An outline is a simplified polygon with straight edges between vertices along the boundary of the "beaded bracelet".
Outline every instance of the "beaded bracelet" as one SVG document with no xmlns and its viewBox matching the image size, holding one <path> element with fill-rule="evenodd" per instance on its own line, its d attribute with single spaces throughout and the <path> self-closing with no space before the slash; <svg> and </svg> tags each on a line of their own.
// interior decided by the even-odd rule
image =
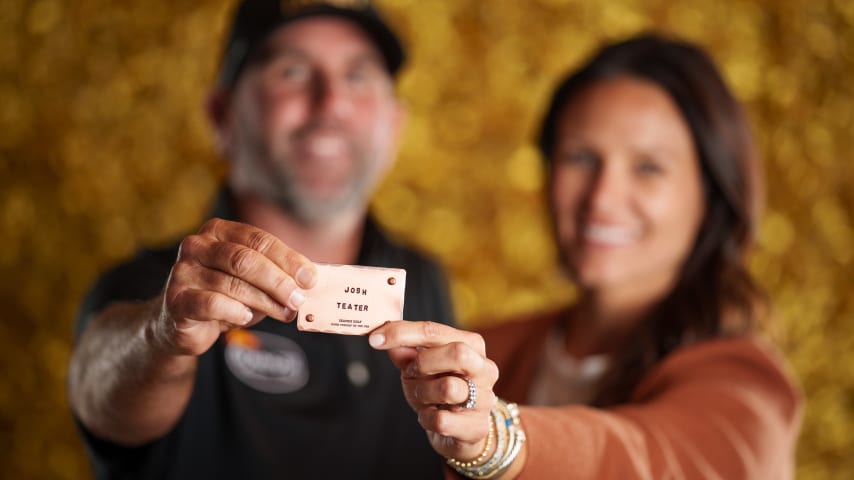
<svg viewBox="0 0 854 480">
<path fill-rule="evenodd" d="M 460 473 L 469 477 L 473 476 L 477 477 L 493 471 L 500 463 L 508 449 L 508 442 L 509 438 L 505 420 L 500 411 L 493 409 L 490 414 L 493 424 L 496 429 L 496 449 L 493 453 L 492 457 L 484 464 L 463 471 L 457 470 Z"/>
<path fill-rule="evenodd" d="M 448 457 L 447 462 L 454 470 L 468 478 L 479 480 L 491 479 L 500 475 L 508 469 L 521 451 L 522 445 L 526 440 L 526 436 L 521 426 L 520 421 L 518 405 L 514 403 L 507 403 L 499 398 L 496 405 L 490 412 L 491 421 L 490 434 L 494 431 L 496 440 L 496 448 L 491 457 L 484 463 L 480 465 L 489 450 L 490 435 L 487 436 L 487 446 L 477 459 L 467 462 L 463 462 Z"/>
<path fill-rule="evenodd" d="M 504 473 L 510 466 L 517 457 L 526 438 L 525 434 L 520 425 L 518 406 L 514 403 L 497 402 L 496 408 L 500 410 L 503 415 L 508 434 L 506 453 L 501 459 L 499 465 L 492 470 L 476 477 L 478 480 L 483 479 L 491 479 Z"/>
<path fill-rule="evenodd" d="M 491 420 L 489 424 L 489 430 L 486 441 L 485 447 L 478 457 L 470 461 L 464 462 L 451 458 L 448 459 L 448 463 L 453 467 L 457 468 L 458 467 L 466 469 L 476 466 L 478 466 L 484 461 L 491 450 L 492 444 L 495 434 L 495 422 Z"/>
<path fill-rule="evenodd" d="M 499 401 L 498 407 L 504 410 L 509 431 L 512 431 L 512 436 L 507 454 L 495 471 L 482 477 L 483 479 L 493 478 L 505 472 L 516 458 L 521 450 L 522 445 L 526 440 L 525 430 L 521 429 L 518 405 L 514 403 L 508 404 Z"/>
</svg>

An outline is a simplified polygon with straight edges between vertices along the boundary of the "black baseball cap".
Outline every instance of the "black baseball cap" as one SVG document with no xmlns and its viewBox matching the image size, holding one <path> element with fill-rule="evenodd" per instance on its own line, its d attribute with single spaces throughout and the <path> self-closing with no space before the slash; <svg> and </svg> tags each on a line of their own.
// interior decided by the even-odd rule
<svg viewBox="0 0 854 480">
<path fill-rule="evenodd" d="M 405 59 L 405 53 L 399 39 L 382 18 L 377 10 L 373 8 L 368 0 L 242 0 L 237 8 L 222 60 L 218 82 L 221 87 L 230 87 L 234 85 L 247 64 L 250 57 L 266 40 L 273 31 L 290 22 L 311 16 L 336 16 L 351 20 L 363 29 L 373 41 L 383 56 L 388 71 L 393 76 L 397 73 Z"/>
</svg>

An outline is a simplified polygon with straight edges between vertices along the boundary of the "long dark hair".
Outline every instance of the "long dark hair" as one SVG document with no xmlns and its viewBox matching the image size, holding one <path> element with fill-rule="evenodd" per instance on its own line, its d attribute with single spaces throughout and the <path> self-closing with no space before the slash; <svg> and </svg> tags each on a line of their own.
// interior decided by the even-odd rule
<svg viewBox="0 0 854 480">
<path fill-rule="evenodd" d="M 600 407 L 626 402 L 644 374 L 675 349 L 686 344 L 722 336 L 750 332 L 758 322 L 760 308 L 766 306 L 765 295 L 752 279 L 746 267 L 745 256 L 754 236 L 761 205 L 761 178 L 755 147 L 745 114 L 725 84 L 713 61 L 700 47 L 654 34 L 646 34 L 602 48 L 591 60 L 560 83 L 554 94 L 540 131 L 539 144 L 546 162 L 550 162 L 556 142 L 556 126 L 559 115 L 570 100 L 593 84 L 610 78 L 627 76 L 654 83 L 674 100 L 690 129 L 701 167 L 706 210 L 693 248 L 682 266 L 676 285 L 639 324 L 630 342 L 620 349 L 602 383 L 594 403 Z"/>
</svg>

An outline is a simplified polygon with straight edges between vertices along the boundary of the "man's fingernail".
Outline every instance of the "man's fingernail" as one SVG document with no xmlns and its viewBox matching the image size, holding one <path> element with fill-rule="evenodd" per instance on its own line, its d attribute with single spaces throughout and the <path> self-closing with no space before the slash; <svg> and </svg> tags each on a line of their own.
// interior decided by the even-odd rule
<svg viewBox="0 0 854 480">
<path fill-rule="evenodd" d="M 314 283 L 316 278 L 316 274 L 312 269 L 305 267 L 301 267 L 297 272 L 295 279 L 300 286 L 304 288 L 310 288 Z"/>
<path fill-rule="evenodd" d="M 287 307 L 285 307 L 283 317 L 285 321 L 290 321 L 294 313 L 294 311 Z"/>
<path fill-rule="evenodd" d="M 298 290 L 294 290 L 291 294 L 288 301 L 288 306 L 294 310 L 298 310 L 300 306 L 304 303 L 306 299 L 305 295 L 302 291 Z"/>
<path fill-rule="evenodd" d="M 382 346 L 385 342 L 385 336 L 380 333 L 376 333 L 369 336 L 369 344 L 373 347 L 377 347 Z"/>
<path fill-rule="evenodd" d="M 247 308 L 246 311 L 244 318 L 243 324 L 245 325 L 251 322 L 254 316 L 253 311 L 249 308 Z"/>
</svg>

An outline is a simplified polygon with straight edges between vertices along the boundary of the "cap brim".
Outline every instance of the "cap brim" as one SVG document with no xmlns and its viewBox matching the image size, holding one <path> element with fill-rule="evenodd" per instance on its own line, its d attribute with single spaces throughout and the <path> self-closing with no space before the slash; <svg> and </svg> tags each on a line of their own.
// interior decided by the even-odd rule
<svg viewBox="0 0 854 480">
<path fill-rule="evenodd" d="M 295 12 L 287 13 L 280 10 L 268 10 L 262 11 L 252 10 L 249 4 L 244 4 L 235 16 L 235 23 L 224 54 L 219 77 L 219 84 L 224 87 L 234 85 L 253 53 L 276 30 L 295 21 L 316 16 L 333 16 L 346 19 L 358 25 L 371 39 L 381 54 L 389 73 L 393 76 L 397 74 L 405 60 L 405 52 L 399 39 L 372 7 L 364 7 L 359 9 L 339 7 L 327 4 L 321 4 L 304 7 Z"/>
<path fill-rule="evenodd" d="M 398 72 L 404 61 L 405 54 L 399 39 L 377 14 L 364 11 L 328 6 L 318 6 L 298 13 L 290 17 L 282 25 L 304 18 L 316 16 L 337 16 L 345 18 L 359 25 L 372 39 L 384 57 L 388 71 L 393 75 Z"/>
</svg>

